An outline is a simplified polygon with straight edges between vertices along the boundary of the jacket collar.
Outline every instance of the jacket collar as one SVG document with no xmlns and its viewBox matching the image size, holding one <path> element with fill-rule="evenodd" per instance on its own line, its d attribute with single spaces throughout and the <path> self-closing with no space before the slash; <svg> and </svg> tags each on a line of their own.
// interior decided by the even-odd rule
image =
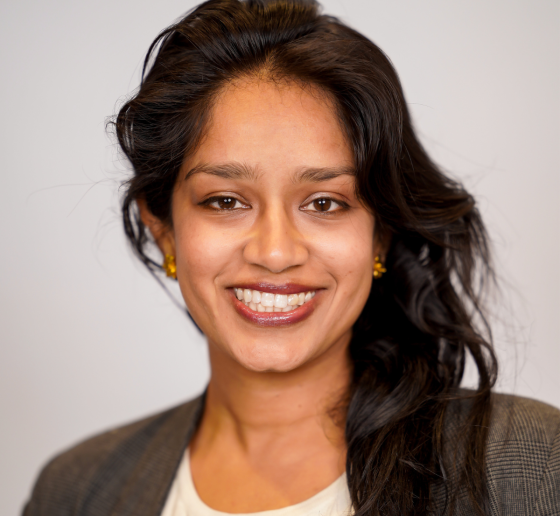
<svg viewBox="0 0 560 516">
<path fill-rule="evenodd" d="M 185 451 L 201 418 L 205 397 L 205 393 L 199 397 L 169 411 L 164 421 L 154 430 L 131 472 L 123 485 L 110 516 L 159 516 L 162 511 L 174 478 Z"/>
</svg>

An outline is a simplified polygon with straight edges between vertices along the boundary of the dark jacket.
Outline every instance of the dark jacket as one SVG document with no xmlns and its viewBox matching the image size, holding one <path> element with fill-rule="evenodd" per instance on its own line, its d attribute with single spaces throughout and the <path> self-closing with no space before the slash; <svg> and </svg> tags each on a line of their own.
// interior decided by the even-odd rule
<svg viewBox="0 0 560 516">
<path fill-rule="evenodd" d="M 31 497 L 24 510 L 24 516 L 158 516 L 161 512 L 176 471 L 199 419 L 204 399 L 199 397 L 180 406 L 140 421 L 107 432 L 87 440 L 56 457 L 46 465 L 38 478 Z M 487 453 L 487 472 L 492 514 L 503 516 L 531 515 L 546 516 L 560 515 L 560 410 L 533 400 L 508 395 L 494 394 L 492 423 L 490 428 Z M 459 401 L 449 411 L 448 429 L 450 436 L 460 436 L 465 411 Z M 457 515 L 475 515 L 466 497 L 461 498 L 457 507 Z M 439 504 L 443 503 L 443 494 L 434 492 Z"/>
</svg>

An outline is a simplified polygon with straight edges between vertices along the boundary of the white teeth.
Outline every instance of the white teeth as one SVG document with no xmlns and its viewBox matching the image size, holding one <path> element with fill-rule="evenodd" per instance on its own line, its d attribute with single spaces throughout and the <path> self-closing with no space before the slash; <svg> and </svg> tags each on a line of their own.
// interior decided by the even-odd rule
<svg viewBox="0 0 560 516">
<path fill-rule="evenodd" d="M 292 294 L 288 295 L 288 305 L 289 305 L 293 306 L 298 304 L 299 295 L 297 294 Z"/>
<path fill-rule="evenodd" d="M 315 291 L 303 292 L 296 294 L 284 295 L 258 291 L 250 289 L 234 288 L 234 293 L 236 297 L 252 310 L 258 312 L 287 312 L 295 309 L 307 302 L 315 296 Z"/>
<path fill-rule="evenodd" d="M 274 305 L 274 300 L 275 296 L 271 293 L 267 293 L 263 292 L 262 294 L 261 292 L 261 304 L 266 307 L 273 307 Z"/>
</svg>

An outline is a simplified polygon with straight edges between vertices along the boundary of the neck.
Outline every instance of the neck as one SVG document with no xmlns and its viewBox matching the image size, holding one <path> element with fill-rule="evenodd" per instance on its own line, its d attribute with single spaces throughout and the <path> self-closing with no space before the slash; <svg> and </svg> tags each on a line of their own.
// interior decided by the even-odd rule
<svg viewBox="0 0 560 516">
<path fill-rule="evenodd" d="M 278 440 L 279 433 L 287 439 L 324 439 L 326 445 L 338 450 L 345 449 L 343 417 L 339 417 L 345 408 L 341 405 L 349 388 L 351 369 L 348 353 L 350 336 L 346 336 L 319 357 L 290 372 L 257 372 L 246 369 L 209 342 L 212 374 L 207 393 L 204 416 L 193 445 L 197 447 L 205 442 L 208 447 L 217 435 L 223 436 L 224 431 L 235 437 L 239 447 L 249 454 Z"/>
</svg>

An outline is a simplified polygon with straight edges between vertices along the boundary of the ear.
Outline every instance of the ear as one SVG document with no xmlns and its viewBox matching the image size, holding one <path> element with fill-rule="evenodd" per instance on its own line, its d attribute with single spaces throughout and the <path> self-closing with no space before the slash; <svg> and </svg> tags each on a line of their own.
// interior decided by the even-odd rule
<svg viewBox="0 0 560 516">
<path fill-rule="evenodd" d="M 137 199 L 136 202 L 139 209 L 140 217 L 142 222 L 149 230 L 163 256 L 169 254 L 175 256 L 175 241 L 173 233 L 170 227 L 155 216 L 152 213 L 147 206 L 145 199 Z"/>
</svg>

